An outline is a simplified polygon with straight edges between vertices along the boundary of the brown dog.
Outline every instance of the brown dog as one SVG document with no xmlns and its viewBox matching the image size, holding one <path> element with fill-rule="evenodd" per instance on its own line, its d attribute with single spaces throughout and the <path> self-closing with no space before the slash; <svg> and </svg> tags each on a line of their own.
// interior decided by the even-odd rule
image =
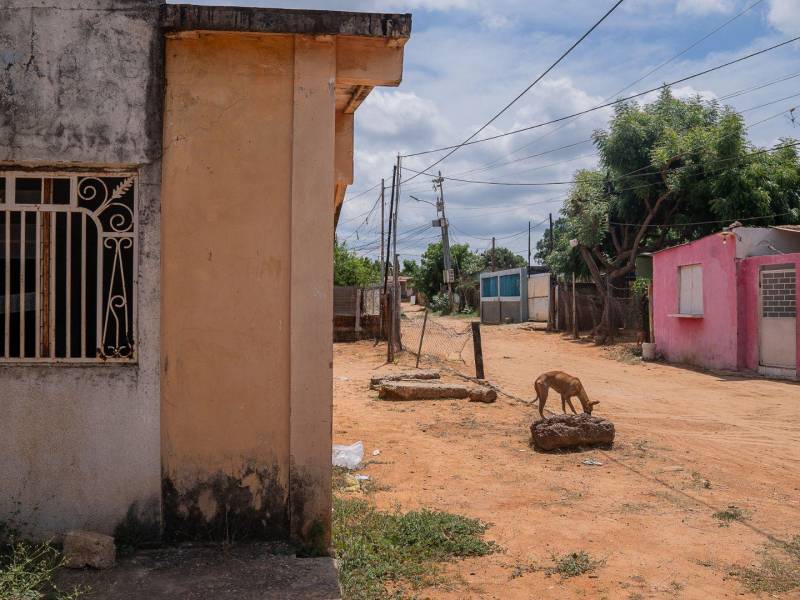
<svg viewBox="0 0 800 600">
<path fill-rule="evenodd" d="M 552 388 L 561 395 L 562 407 L 562 411 L 566 414 L 566 405 L 568 403 L 573 413 L 577 414 L 571 401 L 571 397 L 577 397 L 581 402 L 584 412 L 588 414 L 592 413 L 593 406 L 599 404 L 599 401 L 590 401 L 579 379 L 561 371 L 551 371 L 543 374 L 538 377 L 535 382 L 535 389 L 537 394 L 538 408 L 541 417 L 544 418 L 543 410 L 547 397 L 549 388 Z"/>
</svg>

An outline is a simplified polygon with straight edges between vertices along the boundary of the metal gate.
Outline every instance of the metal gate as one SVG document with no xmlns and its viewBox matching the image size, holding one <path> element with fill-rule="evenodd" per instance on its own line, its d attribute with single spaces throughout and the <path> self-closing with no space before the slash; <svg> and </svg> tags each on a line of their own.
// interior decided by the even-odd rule
<svg viewBox="0 0 800 600">
<path fill-rule="evenodd" d="M 797 327 L 796 270 L 792 267 L 777 267 L 775 268 L 762 268 L 760 275 L 760 316 L 759 339 L 759 362 L 761 371 L 767 375 L 795 377 L 797 360 Z"/>
<path fill-rule="evenodd" d="M 550 284 L 550 273 L 540 273 L 528 277 L 528 310 L 529 320 L 534 321 L 543 321 L 545 322 L 549 320 Z"/>
</svg>

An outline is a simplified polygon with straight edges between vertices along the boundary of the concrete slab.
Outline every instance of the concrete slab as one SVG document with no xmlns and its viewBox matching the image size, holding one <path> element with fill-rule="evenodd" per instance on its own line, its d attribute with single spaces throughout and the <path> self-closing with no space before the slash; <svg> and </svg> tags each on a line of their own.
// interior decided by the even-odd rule
<svg viewBox="0 0 800 600">
<path fill-rule="evenodd" d="M 106 571 L 86 570 L 64 570 L 58 573 L 56 581 L 60 588 L 68 589 L 76 585 L 91 589 L 80 597 L 86 600 L 240 600 L 337 600 L 341 597 L 333 558 L 298 558 L 290 554 L 275 554 L 282 549 L 269 543 L 227 546 L 205 546 L 189 545 L 137 552 L 134 556 L 119 560 L 117 566 Z"/>
</svg>

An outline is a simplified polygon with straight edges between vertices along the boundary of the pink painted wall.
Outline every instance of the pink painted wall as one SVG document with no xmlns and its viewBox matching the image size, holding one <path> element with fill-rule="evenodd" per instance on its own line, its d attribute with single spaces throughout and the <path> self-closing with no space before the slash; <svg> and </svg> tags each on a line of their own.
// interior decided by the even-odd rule
<svg viewBox="0 0 800 600">
<path fill-rule="evenodd" d="M 738 276 L 739 320 L 740 338 L 738 364 L 741 369 L 757 370 L 759 365 L 759 275 L 762 265 L 789 264 L 794 264 L 798 274 L 797 282 L 796 297 L 800 298 L 800 252 L 791 254 L 751 257 L 740 260 L 738 266 Z M 800 374 L 800 319 L 797 319 L 797 369 Z"/>
<path fill-rule="evenodd" d="M 657 351 L 671 362 L 683 362 L 708 368 L 736 370 L 738 366 L 739 356 L 738 348 L 737 273 L 735 254 L 735 237 L 729 235 L 727 243 L 723 244 L 723 236 L 712 235 L 689 244 L 674 247 L 654 254 L 653 261 L 653 293 L 654 331 Z M 698 319 L 681 318 L 668 315 L 679 313 L 679 266 L 703 264 L 703 317 Z"/>
</svg>

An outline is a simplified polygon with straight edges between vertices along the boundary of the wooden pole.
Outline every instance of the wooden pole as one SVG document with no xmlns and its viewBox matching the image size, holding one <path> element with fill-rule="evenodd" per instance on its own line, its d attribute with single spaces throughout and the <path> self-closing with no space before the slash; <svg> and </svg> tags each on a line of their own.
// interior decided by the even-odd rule
<svg viewBox="0 0 800 600">
<path fill-rule="evenodd" d="M 530 275 L 531 259 L 531 220 L 528 223 L 528 248 L 527 265 L 528 269 L 527 274 Z"/>
<path fill-rule="evenodd" d="M 577 305 L 576 290 L 576 279 L 574 271 L 572 274 L 572 322 L 573 338 L 578 340 L 579 336 L 577 318 L 577 310 L 576 303 Z"/>
<path fill-rule="evenodd" d="M 393 293 L 384 294 L 386 310 L 385 315 L 386 315 L 387 351 L 387 363 L 394 363 L 394 308 L 395 304 L 393 300 Z"/>
<path fill-rule="evenodd" d="M 362 292 L 361 288 L 357 287 L 355 297 L 355 324 L 354 328 L 356 333 L 360 334 L 361 331 L 361 310 Z M 360 335 L 359 335 L 356 336 L 360 339 Z"/>
<path fill-rule="evenodd" d="M 426 305 L 424 316 L 421 334 L 420 333 L 420 338 L 417 355 L 415 368 L 419 368 L 419 364 L 423 342 L 424 335 L 426 327 L 428 315 L 428 309 Z"/>
<path fill-rule="evenodd" d="M 383 273 L 384 271 L 385 251 L 383 242 L 385 238 L 384 236 L 385 214 L 385 181 L 382 177 L 381 182 L 381 194 L 380 198 L 381 206 L 381 244 L 380 267 L 380 272 Z"/>
<path fill-rule="evenodd" d="M 473 337 L 474 354 L 476 373 L 476 378 L 481 380 L 485 378 L 482 351 L 482 347 L 480 327 L 480 322 L 474 320 L 471 324 Z"/>
<path fill-rule="evenodd" d="M 492 251 L 491 256 L 492 268 L 492 272 L 496 271 L 495 250 L 495 237 L 492 237 Z"/>
</svg>

